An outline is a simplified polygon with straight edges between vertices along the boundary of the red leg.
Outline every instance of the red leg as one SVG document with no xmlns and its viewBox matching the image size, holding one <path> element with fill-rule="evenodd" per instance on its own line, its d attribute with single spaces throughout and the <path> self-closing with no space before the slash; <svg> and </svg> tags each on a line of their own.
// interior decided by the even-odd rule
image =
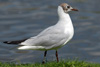
<svg viewBox="0 0 100 67">
<path fill-rule="evenodd" d="M 56 49 L 56 56 L 57 62 L 59 62 L 58 53 Z"/>
</svg>

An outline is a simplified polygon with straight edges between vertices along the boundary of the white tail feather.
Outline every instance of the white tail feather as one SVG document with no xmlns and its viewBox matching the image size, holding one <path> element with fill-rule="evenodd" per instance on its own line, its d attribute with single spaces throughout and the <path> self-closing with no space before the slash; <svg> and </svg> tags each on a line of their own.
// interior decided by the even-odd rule
<svg viewBox="0 0 100 67">
<path fill-rule="evenodd" d="M 20 50 L 43 50 L 45 48 L 42 46 L 22 46 L 17 48 Z"/>
</svg>

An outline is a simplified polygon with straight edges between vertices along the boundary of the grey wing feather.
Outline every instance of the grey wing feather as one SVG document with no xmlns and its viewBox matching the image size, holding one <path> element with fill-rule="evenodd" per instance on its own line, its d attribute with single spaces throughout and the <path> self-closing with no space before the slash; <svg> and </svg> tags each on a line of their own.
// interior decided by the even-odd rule
<svg viewBox="0 0 100 67">
<path fill-rule="evenodd" d="M 32 37 L 25 41 L 21 43 L 21 45 L 34 46 L 50 46 L 58 43 L 59 41 L 60 43 L 59 44 L 62 42 L 60 41 L 65 41 L 66 39 L 66 35 L 60 31 L 63 31 L 56 28 L 55 29 L 53 25 L 52 27 L 50 27 L 41 32 L 40 34 L 34 37 Z M 63 36 L 62 37 L 62 35 L 63 35 Z"/>
</svg>

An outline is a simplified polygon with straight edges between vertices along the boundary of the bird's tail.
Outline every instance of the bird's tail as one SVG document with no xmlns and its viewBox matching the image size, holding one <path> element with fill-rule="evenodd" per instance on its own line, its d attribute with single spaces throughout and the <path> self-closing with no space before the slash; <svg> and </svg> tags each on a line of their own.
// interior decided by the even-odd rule
<svg viewBox="0 0 100 67">
<path fill-rule="evenodd" d="M 11 41 L 5 41 L 2 43 L 11 44 L 20 44 L 20 43 L 25 41 L 26 40 L 28 39 L 23 39 L 23 40 Z"/>
</svg>

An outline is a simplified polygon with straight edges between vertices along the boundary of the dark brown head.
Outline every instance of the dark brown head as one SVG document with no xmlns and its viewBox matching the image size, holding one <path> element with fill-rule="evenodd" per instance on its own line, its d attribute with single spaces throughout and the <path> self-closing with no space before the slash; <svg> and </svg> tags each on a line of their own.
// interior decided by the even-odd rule
<svg viewBox="0 0 100 67">
<path fill-rule="evenodd" d="M 69 12 L 70 11 L 78 11 L 78 10 L 73 8 L 69 5 L 67 3 L 63 3 L 60 5 L 65 13 Z"/>
</svg>

